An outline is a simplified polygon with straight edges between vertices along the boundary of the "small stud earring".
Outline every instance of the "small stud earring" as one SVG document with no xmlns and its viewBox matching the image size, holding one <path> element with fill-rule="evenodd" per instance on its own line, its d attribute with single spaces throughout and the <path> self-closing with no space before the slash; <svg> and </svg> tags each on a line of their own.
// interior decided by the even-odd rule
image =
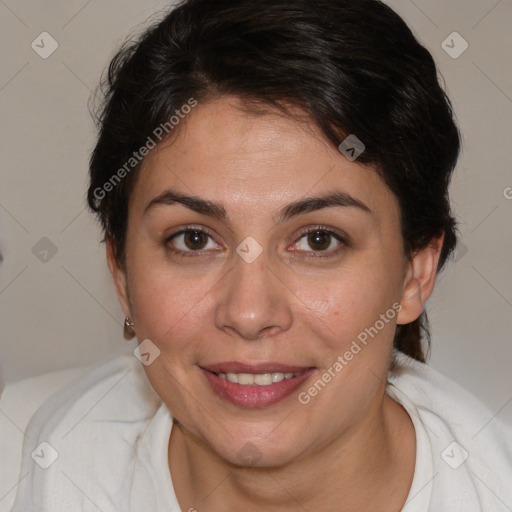
<svg viewBox="0 0 512 512">
<path fill-rule="evenodd" d="M 126 319 L 125 317 L 124 325 L 125 329 L 129 329 L 135 325 L 136 324 L 132 321 L 127 317 Z"/>
</svg>

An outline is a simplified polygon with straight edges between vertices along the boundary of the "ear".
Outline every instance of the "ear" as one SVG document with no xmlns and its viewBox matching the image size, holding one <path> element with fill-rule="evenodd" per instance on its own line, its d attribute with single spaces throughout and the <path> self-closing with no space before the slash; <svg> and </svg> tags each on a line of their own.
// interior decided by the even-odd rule
<svg viewBox="0 0 512 512">
<path fill-rule="evenodd" d="M 117 296 L 126 318 L 131 316 L 131 311 L 125 271 L 120 266 L 114 255 L 114 243 L 111 237 L 106 238 L 106 253 L 107 263 L 114 282 Z"/>
<path fill-rule="evenodd" d="M 428 246 L 414 254 L 412 261 L 408 262 L 406 272 L 402 297 L 400 301 L 402 308 L 399 313 L 397 319 L 397 324 L 406 324 L 412 322 L 418 318 L 424 309 L 425 303 L 432 293 L 436 279 L 438 262 L 443 244 L 444 236 L 444 232 L 441 236 L 432 239 Z"/>
</svg>

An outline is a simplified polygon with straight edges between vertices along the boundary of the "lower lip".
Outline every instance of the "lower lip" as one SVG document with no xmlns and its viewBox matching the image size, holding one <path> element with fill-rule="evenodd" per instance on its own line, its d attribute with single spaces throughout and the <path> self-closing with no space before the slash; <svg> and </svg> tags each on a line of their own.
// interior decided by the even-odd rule
<svg viewBox="0 0 512 512">
<path fill-rule="evenodd" d="M 226 379 L 222 379 L 214 373 L 200 368 L 214 391 L 220 396 L 235 405 L 245 407 L 252 407 L 252 408 L 269 406 L 279 402 L 293 393 L 315 371 L 314 368 L 308 369 L 298 376 L 265 386 L 253 385 L 242 385 L 230 382 Z"/>
</svg>

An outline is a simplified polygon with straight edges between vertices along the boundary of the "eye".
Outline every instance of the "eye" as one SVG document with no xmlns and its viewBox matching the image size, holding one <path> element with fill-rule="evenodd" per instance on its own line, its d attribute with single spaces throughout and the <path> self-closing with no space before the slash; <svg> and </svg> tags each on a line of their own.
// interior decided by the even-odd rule
<svg viewBox="0 0 512 512">
<path fill-rule="evenodd" d="M 343 245 L 344 241 L 339 235 L 329 230 L 321 228 L 316 228 L 307 231 L 301 235 L 299 239 L 292 246 L 291 250 L 296 251 L 311 252 L 336 252 L 336 249 Z"/>
<path fill-rule="evenodd" d="M 168 239 L 168 243 L 171 244 L 176 252 L 193 252 L 218 249 L 219 247 L 208 233 L 203 230 L 197 229 L 185 229 L 173 235 Z"/>
</svg>

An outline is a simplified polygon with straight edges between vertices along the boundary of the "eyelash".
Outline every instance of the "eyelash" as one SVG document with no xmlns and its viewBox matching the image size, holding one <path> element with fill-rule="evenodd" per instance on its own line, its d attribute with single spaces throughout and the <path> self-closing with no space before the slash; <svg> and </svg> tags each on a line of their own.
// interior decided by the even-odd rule
<svg viewBox="0 0 512 512">
<path fill-rule="evenodd" d="M 295 239 L 293 243 L 295 244 L 299 242 L 303 237 L 315 232 L 319 231 L 333 238 L 339 242 L 340 246 L 334 249 L 323 251 L 305 251 L 308 258 L 328 258 L 337 256 L 345 247 L 349 247 L 349 245 L 346 238 L 329 227 L 321 225 L 311 226 L 303 229 Z"/>
<path fill-rule="evenodd" d="M 191 251 L 183 251 L 175 248 L 170 245 L 173 239 L 179 236 L 187 233 L 191 231 L 195 231 L 203 233 L 213 240 L 214 240 L 214 235 L 207 228 L 198 226 L 191 225 L 183 228 L 169 236 L 165 238 L 164 243 L 165 247 L 171 254 L 175 254 L 179 256 L 188 257 L 192 257 L 205 256 L 205 250 Z"/>
<path fill-rule="evenodd" d="M 299 233 L 294 239 L 293 244 L 297 244 L 303 237 L 315 232 L 319 231 L 335 239 L 340 243 L 340 247 L 333 250 L 319 251 L 302 251 L 307 253 L 309 258 L 324 258 L 336 256 L 345 247 L 350 247 L 345 237 L 336 232 L 326 226 L 319 225 L 306 228 Z M 197 231 L 205 234 L 215 242 L 213 233 L 204 227 L 190 225 L 183 228 L 164 239 L 164 244 L 166 248 L 170 253 L 185 257 L 198 257 L 206 255 L 204 250 L 192 251 L 194 250 L 184 251 L 174 248 L 170 243 L 174 238 L 192 231 Z M 209 249 L 207 252 L 212 252 Z"/>
</svg>

